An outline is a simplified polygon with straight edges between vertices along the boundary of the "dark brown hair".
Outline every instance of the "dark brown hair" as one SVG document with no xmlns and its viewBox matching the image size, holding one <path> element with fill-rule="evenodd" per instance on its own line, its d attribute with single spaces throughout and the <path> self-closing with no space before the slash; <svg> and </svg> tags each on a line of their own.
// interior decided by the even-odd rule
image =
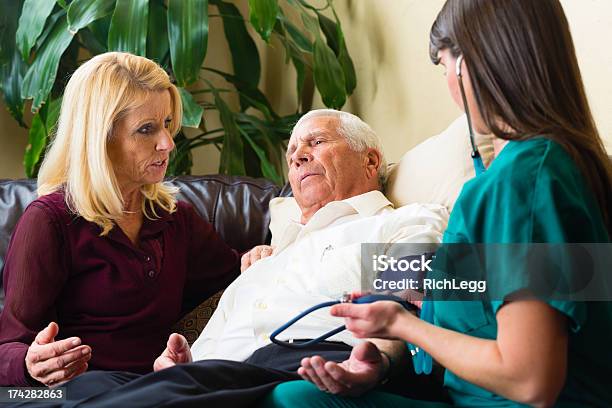
<svg viewBox="0 0 612 408">
<path fill-rule="evenodd" d="M 612 168 L 591 113 L 584 88 L 567 19 L 558 0 L 448 0 L 432 25 L 430 36 L 430 57 L 435 64 L 439 64 L 438 51 L 448 49 L 455 58 L 463 54 L 469 73 L 476 101 L 485 124 L 495 136 L 508 140 L 524 140 L 538 136 L 544 136 L 557 142 L 566 149 L 586 179 L 596 198 L 609 234 L 612 234 L 611 206 L 612 202 Z M 500 120 L 513 130 L 500 129 Z"/>
</svg>

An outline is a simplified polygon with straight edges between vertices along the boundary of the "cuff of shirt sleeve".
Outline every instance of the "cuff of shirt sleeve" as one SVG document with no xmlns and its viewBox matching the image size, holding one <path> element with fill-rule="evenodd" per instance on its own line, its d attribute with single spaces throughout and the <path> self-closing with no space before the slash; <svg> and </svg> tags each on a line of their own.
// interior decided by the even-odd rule
<svg viewBox="0 0 612 408">
<path fill-rule="evenodd" d="M 41 383 L 31 378 L 27 371 L 25 364 L 25 358 L 29 345 L 22 343 L 12 343 L 4 345 L 6 353 L 3 359 L 4 372 L 6 377 L 4 382 L 11 386 L 29 387 L 34 386 L 40 386 Z"/>
</svg>

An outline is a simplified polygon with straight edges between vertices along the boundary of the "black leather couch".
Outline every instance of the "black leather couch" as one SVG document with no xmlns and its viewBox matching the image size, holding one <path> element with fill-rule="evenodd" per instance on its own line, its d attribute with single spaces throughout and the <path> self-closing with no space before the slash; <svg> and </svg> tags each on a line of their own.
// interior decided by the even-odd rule
<svg viewBox="0 0 612 408">
<path fill-rule="evenodd" d="M 201 216 L 213 224 L 216 230 L 230 246 L 241 252 L 270 240 L 268 225 L 270 221 L 268 203 L 273 197 L 291 195 L 289 184 L 282 188 L 267 180 L 233 176 L 211 175 L 209 176 L 183 176 L 167 180 L 180 189 L 179 200 L 190 202 Z M 2 271 L 7 248 L 13 228 L 28 204 L 36 198 L 36 180 L 0 180 L 0 312 L 3 305 L 4 296 L 2 288 Z"/>
</svg>

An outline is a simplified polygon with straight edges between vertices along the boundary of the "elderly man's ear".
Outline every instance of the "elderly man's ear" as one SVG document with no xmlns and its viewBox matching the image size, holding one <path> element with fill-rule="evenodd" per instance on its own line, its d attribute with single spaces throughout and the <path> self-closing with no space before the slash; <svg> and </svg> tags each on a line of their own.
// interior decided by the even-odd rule
<svg viewBox="0 0 612 408">
<path fill-rule="evenodd" d="M 364 157 L 366 164 L 366 176 L 368 180 L 374 179 L 378 185 L 378 170 L 381 164 L 381 153 L 377 149 L 373 148 L 368 148 Z"/>
</svg>

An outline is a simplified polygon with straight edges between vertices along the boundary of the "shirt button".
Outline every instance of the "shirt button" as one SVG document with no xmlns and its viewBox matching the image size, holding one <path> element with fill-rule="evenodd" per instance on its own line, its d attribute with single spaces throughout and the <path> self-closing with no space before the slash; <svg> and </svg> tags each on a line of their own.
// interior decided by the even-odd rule
<svg viewBox="0 0 612 408">
<path fill-rule="evenodd" d="M 145 259 L 146 262 L 150 262 L 151 258 L 150 256 L 146 256 Z"/>
<path fill-rule="evenodd" d="M 257 309 L 263 310 L 267 309 L 267 304 L 261 301 L 257 301 L 255 305 Z"/>
<path fill-rule="evenodd" d="M 155 276 L 155 272 L 154 270 L 150 270 L 148 273 L 148 275 L 151 279 L 152 278 Z"/>
</svg>

